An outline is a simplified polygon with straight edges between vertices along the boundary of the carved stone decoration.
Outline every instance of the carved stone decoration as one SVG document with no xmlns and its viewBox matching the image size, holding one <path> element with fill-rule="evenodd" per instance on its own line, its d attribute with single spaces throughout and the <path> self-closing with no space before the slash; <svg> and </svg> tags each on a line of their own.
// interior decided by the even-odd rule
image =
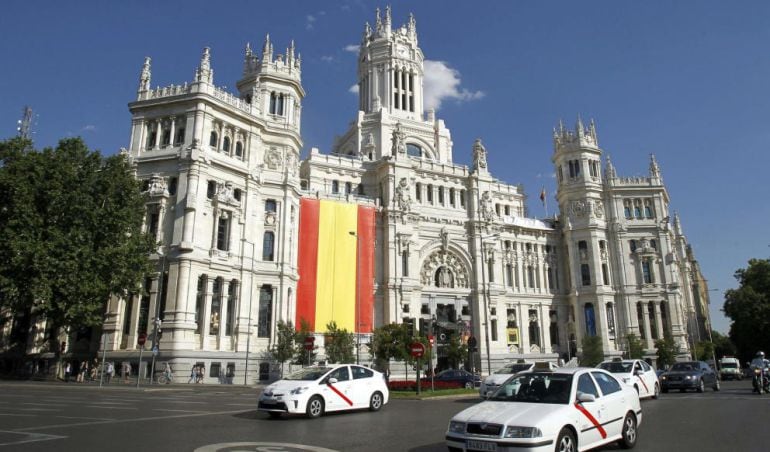
<svg viewBox="0 0 770 452">
<path fill-rule="evenodd" d="M 437 270 L 435 279 L 437 287 L 444 288 L 454 288 L 454 276 L 452 270 L 446 266 L 442 266 Z"/>
<path fill-rule="evenodd" d="M 410 189 L 406 178 L 401 178 L 398 186 L 396 189 L 396 202 L 399 210 L 403 212 L 409 212 L 411 209 L 411 198 Z"/>
<path fill-rule="evenodd" d="M 449 239 L 449 234 L 446 228 L 447 227 L 442 227 L 441 231 L 440 232 L 441 244 L 441 248 L 443 252 L 447 252 L 448 251 Z"/>
<path fill-rule="evenodd" d="M 395 156 L 399 154 L 406 154 L 406 135 L 401 129 L 401 125 L 399 121 L 394 129 L 392 135 L 392 154 Z"/>
<path fill-rule="evenodd" d="M 496 218 L 496 214 L 493 206 L 493 202 L 489 191 L 485 191 L 481 198 L 481 211 L 483 219 L 487 221 L 494 221 Z"/>
<path fill-rule="evenodd" d="M 467 268 L 465 267 L 457 256 L 450 252 L 444 252 L 440 250 L 436 250 L 424 260 L 421 271 L 421 284 L 425 286 L 432 287 L 437 284 L 434 278 L 441 267 L 446 267 L 453 278 L 454 288 L 468 288 L 469 280 L 469 273 Z"/>
<path fill-rule="evenodd" d="M 582 217 L 586 215 L 586 203 L 581 200 L 575 200 L 577 201 L 572 201 L 571 206 L 571 211 L 574 216 L 578 218 Z"/>
<path fill-rule="evenodd" d="M 265 225 L 268 226 L 274 226 L 277 222 L 277 217 L 275 212 L 266 212 L 265 215 Z"/>
<path fill-rule="evenodd" d="M 148 188 L 147 192 L 150 197 L 165 197 L 169 196 L 165 179 L 155 172 L 151 177 Z"/>
<path fill-rule="evenodd" d="M 594 205 L 593 212 L 596 218 L 602 218 L 604 215 L 603 209 L 604 209 L 602 201 L 598 200 L 596 200 L 595 202 L 594 200 Z"/>
<path fill-rule="evenodd" d="M 287 168 L 289 175 L 293 176 L 297 174 L 299 167 L 298 161 L 297 157 L 292 153 L 287 154 Z"/>
<path fill-rule="evenodd" d="M 239 205 L 240 203 L 234 196 L 234 191 L 232 182 L 227 182 L 223 184 L 218 184 L 216 193 L 214 198 L 216 202 L 220 204 Z"/>
<path fill-rule="evenodd" d="M 480 139 L 477 138 L 474 143 L 472 148 L 473 154 L 474 170 L 487 168 L 486 156 L 487 152 Z"/>
<path fill-rule="evenodd" d="M 151 71 L 150 67 L 151 63 L 151 58 L 146 56 L 144 62 L 140 76 L 140 80 L 139 89 L 140 92 L 149 90 L 151 86 Z"/>
<path fill-rule="evenodd" d="M 283 162 L 282 154 L 276 148 L 271 148 L 266 152 L 264 160 L 265 164 L 268 168 L 272 170 L 276 170 L 280 168 Z"/>
</svg>

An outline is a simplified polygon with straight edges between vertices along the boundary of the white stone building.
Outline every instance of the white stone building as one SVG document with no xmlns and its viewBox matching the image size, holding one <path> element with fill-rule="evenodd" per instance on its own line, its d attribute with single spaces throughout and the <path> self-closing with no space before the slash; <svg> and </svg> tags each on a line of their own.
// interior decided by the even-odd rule
<svg viewBox="0 0 770 452">
<path fill-rule="evenodd" d="M 474 366 L 486 372 L 514 359 L 568 360 L 578 354 L 585 334 L 601 336 L 606 356 L 619 356 L 627 349 L 626 334 L 641 336 L 648 356 L 654 359 L 654 340 L 670 334 L 686 355 L 694 343 L 693 332 L 708 324 L 708 295 L 677 216 L 669 213 L 669 198 L 654 155 L 646 177 L 619 177 L 608 156 L 603 160 L 594 122 L 554 130 L 552 159 L 557 174 L 559 214 L 550 220 L 528 219 L 523 188 L 494 178 L 482 140 L 462 146 L 472 155 L 472 167 L 454 163 L 454 148 L 449 129 L 423 102 L 424 66 L 414 18 L 394 29 L 389 7 L 373 28 L 366 24 L 358 59 L 359 110 L 354 122 L 327 154 L 315 148 L 301 161 L 301 60 L 291 44 L 281 56 L 267 37 L 260 58 L 246 46 L 243 75 L 234 94 L 215 86 L 209 50 L 205 48 L 193 82 L 152 90 L 149 57 L 143 66 L 136 100 L 130 104 L 132 131 L 128 155 L 150 194 L 145 225 L 162 244 L 153 258 L 162 278 L 147 279 L 144 293 L 125 299 L 111 299 L 105 330 L 107 357 L 116 361 L 138 359 L 137 336 L 146 331 L 152 343 L 153 318 L 161 318 L 160 357 L 182 374 L 199 361 L 207 366 L 207 381 L 251 382 L 276 376 L 265 351 L 274 343 L 278 320 L 295 320 L 299 201 L 304 196 L 377 206 L 375 257 L 375 327 L 392 322 L 412 322 L 422 334 L 435 333 L 438 343 L 438 366 L 442 366 L 442 345 L 451 334 L 477 337 L 479 349 Z"/>
</svg>

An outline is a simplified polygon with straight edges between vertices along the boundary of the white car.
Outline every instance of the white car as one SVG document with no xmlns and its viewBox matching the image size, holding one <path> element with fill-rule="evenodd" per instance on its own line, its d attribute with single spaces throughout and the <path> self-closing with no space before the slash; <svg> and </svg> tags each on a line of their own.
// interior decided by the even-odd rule
<svg viewBox="0 0 770 452">
<path fill-rule="evenodd" d="M 653 399 L 657 399 L 661 391 L 661 387 L 656 372 L 649 364 L 642 360 L 637 359 L 621 360 L 617 359 L 615 360 L 602 362 L 597 367 L 608 371 L 612 373 L 620 380 L 624 383 L 636 389 L 640 398 L 652 397 Z"/>
<path fill-rule="evenodd" d="M 516 363 L 510 363 L 497 370 L 492 374 L 486 377 L 482 382 L 480 386 L 479 393 L 482 398 L 486 398 L 498 389 L 500 385 L 513 375 L 524 371 L 531 370 L 535 367 L 535 362 L 518 362 Z M 558 367 L 553 363 L 547 363 L 548 368 L 552 370 Z"/>
<path fill-rule="evenodd" d="M 355 410 L 367 408 L 372 411 L 377 411 L 384 405 L 388 403 L 389 393 L 383 374 L 359 365 L 345 364 L 333 366 L 305 368 L 267 386 L 261 394 L 258 401 L 258 411 L 264 411 L 274 418 L 280 417 L 283 413 L 304 414 L 311 418 L 316 418 L 328 411 Z"/>
<path fill-rule="evenodd" d="M 638 428 L 642 420 L 641 406 L 638 395 L 631 387 L 622 384 L 609 372 L 594 368 L 559 368 L 554 370 L 536 370 L 520 373 L 510 378 L 487 400 L 464 410 L 451 418 L 446 435 L 446 443 L 450 452 L 515 450 L 520 451 L 582 451 L 617 441 L 625 448 L 633 448 L 637 442 Z"/>
</svg>

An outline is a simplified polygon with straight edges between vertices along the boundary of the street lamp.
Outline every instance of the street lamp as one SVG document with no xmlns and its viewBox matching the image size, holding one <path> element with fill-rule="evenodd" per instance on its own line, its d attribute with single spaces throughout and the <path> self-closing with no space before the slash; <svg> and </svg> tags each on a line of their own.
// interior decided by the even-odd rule
<svg viewBox="0 0 770 452">
<path fill-rule="evenodd" d="M 248 318 L 247 337 L 245 358 L 244 379 L 244 386 L 247 386 L 248 367 L 250 347 L 251 328 L 252 318 L 252 305 L 254 284 L 253 284 L 255 252 L 255 243 L 249 241 L 243 238 L 243 242 L 251 245 L 252 252 L 251 255 L 251 269 L 250 278 L 249 297 Z"/>
<path fill-rule="evenodd" d="M 160 268 L 158 283 L 158 290 L 156 296 L 156 301 L 154 321 L 154 330 L 152 352 L 152 359 L 150 377 L 150 384 L 153 384 L 154 373 L 156 356 L 159 350 L 159 335 L 161 330 L 160 307 L 162 299 L 163 285 L 163 281 L 165 273 L 165 255 L 161 249 L 156 252 L 159 256 Z M 141 369 L 137 369 L 137 379 L 140 378 Z"/>
<path fill-rule="evenodd" d="M 360 277 L 357 270 L 356 275 L 356 298 L 355 302 L 356 316 L 356 364 L 360 364 L 360 350 L 361 344 L 360 339 L 361 335 L 360 328 L 361 330 L 360 317 Z M 360 252 L 360 244 L 359 235 L 354 231 L 349 231 L 349 234 L 356 238 L 356 259 L 357 267 L 361 267 Z"/>
</svg>

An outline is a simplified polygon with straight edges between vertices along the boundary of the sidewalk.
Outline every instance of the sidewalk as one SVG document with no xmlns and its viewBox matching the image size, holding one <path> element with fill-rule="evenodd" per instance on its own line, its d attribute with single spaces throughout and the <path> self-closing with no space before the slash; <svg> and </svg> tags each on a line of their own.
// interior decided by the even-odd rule
<svg viewBox="0 0 770 452">
<path fill-rule="evenodd" d="M 137 383 L 135 377 L 128 380 L 113 378 L 109 384 L 105 381 L 101 387 L 98 380 L 78 383 L 73 380 L 69 382 L 65 382 L 61 380 L 0 380 L 0 387 L 15 387 L 19 388 L 40 387 L 60 387 L 90 389 L 106 389 L 137 390 Z M 141 380 L 138 390 L 147 392 L 162 391 L 197 392 L 248 391 L 256 394 L 264 388 L 265 384 L 256 384 L 247 386 L 234 384 L 220 384 L 216 383 L 208 384 L 187 384 L 186 381 L 182 383 L 159 384 L 157 383 L 150 384 L 150 380 Z"/>
</svg>

